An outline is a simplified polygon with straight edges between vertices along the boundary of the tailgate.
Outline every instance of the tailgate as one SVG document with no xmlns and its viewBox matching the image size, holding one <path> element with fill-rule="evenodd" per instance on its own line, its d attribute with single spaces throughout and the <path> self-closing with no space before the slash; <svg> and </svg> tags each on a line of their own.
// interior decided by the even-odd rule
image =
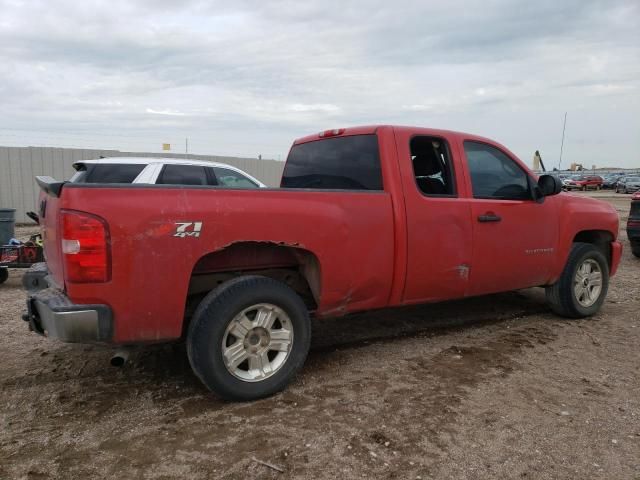
<svg viewBox="0 0 640 480">
<path fill-rule="evenodd" d="M 60 247 L 60 233 L 58 230 L 59 224 L 58 220 L 61 201 L 60 196 L 63 183 L 57 181 L 50 177 L 36 177 L 36 180 L 41 189 L 38 204 L 38 213 L 40 217 L 40 225 L 43 238 L 43 244 L 45 259 L 51 277 L 58 287 L 64 288 L 64 277 L 63 266 Z"/>
</svg>

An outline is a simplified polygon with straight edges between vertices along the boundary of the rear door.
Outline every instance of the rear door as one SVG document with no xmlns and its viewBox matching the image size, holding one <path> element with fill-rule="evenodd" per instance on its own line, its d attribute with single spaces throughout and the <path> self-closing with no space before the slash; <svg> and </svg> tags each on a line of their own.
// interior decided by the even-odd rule
<svg viewBox="0 0 640 480">
<path fill-rule="evenodd" d="M 198 165 L 166 164 L 163 168 L 156 183 L 167 185 L 200 185 L 204 186 L 217 184 L 215 178 L 209 173 L 209 169 L 203 166 Z"/>
<path fill-rule="evenodd" d="M 405 200 L 407 231 L 407 264 L 403 303 L 417 303 L 464 297 L 468 284 L 468 277 L 472 251 L 471 243 L 472 233 L 470 218 L 471 213 L 469 200 L 465 195 L 465 185 L 459 155 L 454 154 L 454 146 L 443 136 L 417 133 L 399 128 L 396 132 L 396 142 Z"/>
<path fill-rule="evenodd" d="M 549 280 L 553 267 L 558 236 L 558 227 L 555 197 L 548 197 L 541 203 L 534 201 L 531 189 L 534 181 L 526 170 L 505 151 L 496 145 L 473 140 L 465 140 L 462 146 L 468 168 L 472 198 L 471 203 L 471 223 L 473 227 L 473 250 L 468 295 L 477 295 L 517 289 L 545 284 Z"/>
</svg>

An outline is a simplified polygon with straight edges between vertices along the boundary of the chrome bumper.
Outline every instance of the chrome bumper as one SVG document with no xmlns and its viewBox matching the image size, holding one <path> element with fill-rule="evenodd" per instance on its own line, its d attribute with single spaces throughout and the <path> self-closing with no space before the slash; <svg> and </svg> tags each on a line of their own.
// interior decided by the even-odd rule
<svg viewBox="0 0 640 480">
<path fill-rule="evenodd" d="M 27 300 L 27 312 L 23 315 L 23 319 L 29 322 L 30 329 L 42 335 L 60 340 L 64 342 L 83 343 L 106 343 L 112 339 L 113 329 L 112 311 L 107 305 L 85 305 L 75 304 L 61 291 L 54 288 L 46 288 L 33 293 Z"/>
</svg>

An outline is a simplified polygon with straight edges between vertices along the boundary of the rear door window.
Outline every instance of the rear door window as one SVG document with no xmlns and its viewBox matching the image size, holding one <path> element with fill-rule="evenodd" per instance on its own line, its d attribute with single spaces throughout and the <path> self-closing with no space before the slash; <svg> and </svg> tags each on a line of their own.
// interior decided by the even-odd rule
<svg viewBox="0 0 640 480">
<path fill-rule="evenodd" d="M 219 167 L 210 167 L 217 180 L 218 185 L 227 187 L 240 188 L 258 188 L 258 185 L 240 173 L 230 169 Z"/>
<path fill-rule="evenodd" d="M 209 185 L 209 183 L 205 167 L 193 165 L 185 165 L 169 164 L 164 167 L 158 179 L 157 184 L 174 185 Z"/>
<path fill-rule="evenodd" d="M 417 187 L 424 195 L 433 196 L 455 196 L 455 187 L 452 162 L 450 158 L 448 146 L 444 140 L 436 137 L 420 136 L 412 137 L 410 144 L 411 156 L 412 164 Z"/>
<path fill-rule="evenodd" d="M 101 164 L 89 165 L 85 174 L 75 175 L 71 178 L 74 183 L 132 183 L 147 165 L 143 164 Z"/>
<path fill-rule="evenodd" d="M 291 150 L 284 170 L 281 185 L 284 188 L 335 189 L 358 190 L 383 190 L 377 135 L 357 135 L 343 137 L 325 139 L 294 145 Z"/>
</svg>

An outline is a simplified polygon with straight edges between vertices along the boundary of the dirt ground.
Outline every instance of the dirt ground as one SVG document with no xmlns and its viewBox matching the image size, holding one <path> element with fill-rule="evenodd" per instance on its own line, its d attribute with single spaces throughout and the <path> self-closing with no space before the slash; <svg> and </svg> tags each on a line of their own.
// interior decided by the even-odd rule
<svg viewBox="0 0 640 480">
<path fill-rule="evenodd" d="M 224 403 L 208 393 L 192 374 L 182 345 L 137 349 L 124 369 L 109 366 L 110 351 L 107 347 L 60 344 L 29 333 L 20 316 L 25 298 L 17 269 L 0 291 L 0 479 L 79 478 L 209 479 L 368 478 L 411 479 L 446 478 L 523 478 L 548 479 L 571 478 L 640 479 L 640 260 L 631 255 L 623 226 L 629 209 L 629 196 L 594 194 L 614 204 L 621 215 L 621 239 L 626 244 L 622 263 L 601 313 L 590 319 L 573 321 L 556 317 L 546 308 L 541 288 L 442 304 L 315 322 L 312 350 L 303 372 L 285 392 L 254 403 Z"/>
</svg>

